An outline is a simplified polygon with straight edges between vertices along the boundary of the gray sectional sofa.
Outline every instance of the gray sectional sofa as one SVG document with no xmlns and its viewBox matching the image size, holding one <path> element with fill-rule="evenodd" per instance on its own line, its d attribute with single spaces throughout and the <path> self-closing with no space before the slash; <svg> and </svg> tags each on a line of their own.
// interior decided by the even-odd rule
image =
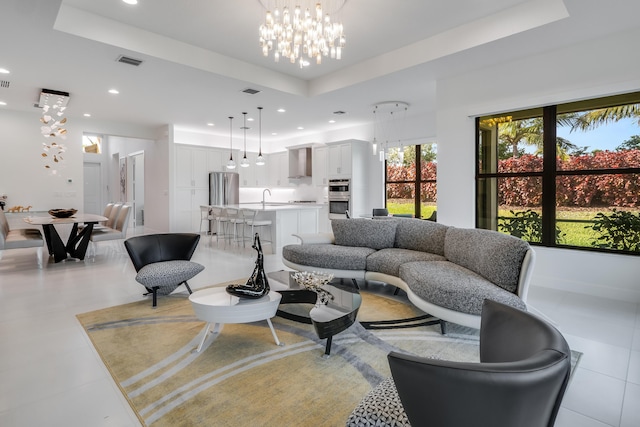
<svg viewBox="0 0 640 427">
<path fill-rule="evenodd" d="M 528 288 L 536 254 L 526 241 L 490 230 L 457 228 L 419 219 L 389 218 L 385 219 L 338 219 L 332 221 L 333 234 L 298 235 L 302 244 L 286 245 L 282 252 L 284 264 L 294 270 L 330 272 L 337 277 L 381 281 L 403 289 L 414 306 L 442 320 L 479 329 L 483 302 L 486 298 L 525 310 Z"/>
</svg>

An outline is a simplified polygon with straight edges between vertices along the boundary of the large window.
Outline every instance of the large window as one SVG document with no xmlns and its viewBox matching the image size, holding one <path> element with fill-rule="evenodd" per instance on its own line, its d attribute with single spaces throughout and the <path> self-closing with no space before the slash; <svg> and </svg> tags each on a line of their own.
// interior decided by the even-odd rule
<svg viewBox="0 0 640 427">
<path fill-rule="evenodd" d="M 477 226 L 514 235 L 531 242 L 548 246 L 579 248 L 640 254 L 640 92 L 618 96 L 477 118 Z"/>
<path fill-rule="evenodd" d="M 435 218 L 436 204 L 436 176 L 437 168 L 435 144 L 425 144 L 412 146 L 392 148 L 388 149 L 386 164 L 386 206 L 390 214 L 399 215 L 408 215 L 418 218 Z"/>
</svg>

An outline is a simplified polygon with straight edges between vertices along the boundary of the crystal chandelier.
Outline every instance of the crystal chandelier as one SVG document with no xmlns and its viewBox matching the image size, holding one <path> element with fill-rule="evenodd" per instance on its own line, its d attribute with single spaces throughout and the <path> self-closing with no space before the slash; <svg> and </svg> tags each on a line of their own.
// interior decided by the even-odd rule
<svg viewBox="0 0 640 427">
<path fill-rule="evenodd" d="M 322 56 L 329 56 L 335 59 L 341 59 L 342 49 L 346 44 L 342 22 L 333 22 L 329 13 L 339 11 L 344 5 L 347 0 L 334 0 L 335 6 L 325 13 L 320 2 L 316 3 L 313 12 L 308 6 L 304 11 L 299 4 L 292 8 L 287 2 L 280 8 L 276 5 L 273 11 L 265 4 L 265 0 L 260 1 L 267 10 L 265 22 L 259 26 L 260 44 L 264 56 L 269 56 L 270 51 L 273 51 L 274 61 L 279 62 L 280 57 L 286 58 L 292 63 L 298 62 L 301 68 L 309 64 L 309 60 L 315 59 L 317 64 L 321 64 Z M 311 0 L 306 1 L 311 5 Z M 333 2 L 329 1 L 324 4 Z"/>
</svg>

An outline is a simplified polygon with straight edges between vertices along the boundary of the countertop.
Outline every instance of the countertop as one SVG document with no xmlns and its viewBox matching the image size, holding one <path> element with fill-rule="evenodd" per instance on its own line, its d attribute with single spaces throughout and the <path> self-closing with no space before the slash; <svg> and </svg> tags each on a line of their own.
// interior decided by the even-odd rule
<svg viewBox="0 0 640 427">
<path fill-rule="evenodd" d="M 260 201 L 257 203 L 241 203 L 237 205 L 227 205 L 227 207 L 252 209 L 264 211 L 271 211 L 296 210 L 321 209 L 326 204 L 304 203 L 286 203 L 268 202 L 263 205 Z"/>
</svg>

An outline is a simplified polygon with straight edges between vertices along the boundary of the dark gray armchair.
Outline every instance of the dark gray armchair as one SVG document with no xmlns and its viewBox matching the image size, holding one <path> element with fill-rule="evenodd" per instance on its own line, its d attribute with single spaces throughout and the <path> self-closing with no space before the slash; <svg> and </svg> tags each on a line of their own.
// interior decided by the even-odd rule
<svg viewBox="0 0 640 427">
<path fill-rule="evenodd" d="M 190 294 L 192 292 L 187 282 L 205 268 L 201 264 L 190 261 L 195 251 L 200 238 L 200 234 L 186 233 L 172 233 L 170 234 L 155 234 L 138 236 L 127 239 L 124 243 L 126 249 L 137 272 L 136 281 L 142 284 L 148 291 L 145 295 L 153 294 L 152 306 L 157 307 L 157 295 L 167 295 L 174 291 L 179 285 L 184 284 Z"/>
<path fill-rule="evenodd" d="M 366 425 L 369 420 L 377 419 L 378 425 L 405 425 L 439 427 L 463 426 L 488 427 L 553 427 L 569 379 L 571 356 L 569 346 L 559 331 L 541 319 L 523 311 L 486 299 L 483 306 L 480 334 L 480 363 L 464 363 L 424 358 L 392 352 L 388 357 L 393 379 L 384 382 L 366 396 L 347 421 L 347 425 Z M 380 417 L 387 419 L 388 424 L 380 423 Z M 388 408 L 401 408 L 395 412 Z"/>
</svg>

